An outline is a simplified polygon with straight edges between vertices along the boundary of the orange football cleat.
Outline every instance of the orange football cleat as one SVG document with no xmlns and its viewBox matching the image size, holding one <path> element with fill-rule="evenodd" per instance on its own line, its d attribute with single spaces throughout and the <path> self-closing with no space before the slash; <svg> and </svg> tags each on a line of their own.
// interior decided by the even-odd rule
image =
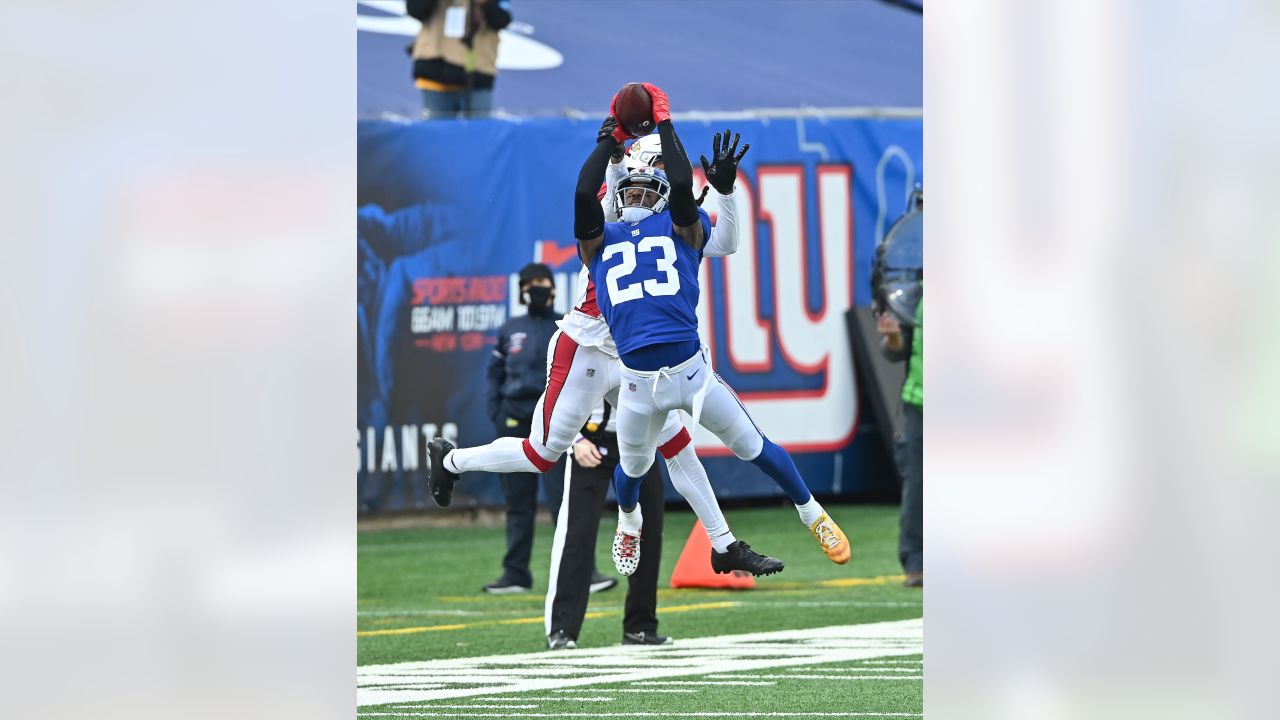
<svg viewBox="0 0 1280 720">
<path fill-rule="evenodd" d="M 832 562 L 843 565 L 847 563 L 851 556 L 851 550 L 846 537 L 839 527 L 827 514 L 823 513 L 810 527 L 810 531 L 822 547 L 823 551 Z"/>
</svg>

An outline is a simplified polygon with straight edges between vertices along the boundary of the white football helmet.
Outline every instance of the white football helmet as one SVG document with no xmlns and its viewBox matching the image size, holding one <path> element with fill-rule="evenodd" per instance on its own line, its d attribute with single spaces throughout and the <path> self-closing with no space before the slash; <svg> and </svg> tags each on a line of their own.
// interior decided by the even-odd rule
<svg viewBox="0 0 1280 720">
<path fill-rule="evenodd" d="M 618 182 L 615 192 L 615 199 L 622 221 L 632 223 L 638 222 L 651 215 L 663 212 L 666 208 L 669 200 L 670 186 L 664 170 L 646 166 L 634 169 Z"/>
<path fill-rule="evenodd" d="M 642 167 L 656 167 L 656 163 L 662 161 L 662 151 L 660 137 L 655 133 L 639 138 L 632 143 L 628 150 L 624 161 L 628 170 L 633 171 Z"/>
</svg>

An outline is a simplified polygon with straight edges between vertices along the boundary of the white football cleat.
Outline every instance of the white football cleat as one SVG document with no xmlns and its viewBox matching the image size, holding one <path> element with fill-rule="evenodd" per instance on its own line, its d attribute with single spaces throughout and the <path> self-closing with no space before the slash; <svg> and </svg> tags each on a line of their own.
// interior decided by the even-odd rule
<svg viewBox="0 0 1280 720">
<path fill-rule="evenodd" d="M 640 556 L 640 533 L 631 534 L 618 529 L 615 535 L 612 551 L 612 556 L 615 568 L 618 573 L 625 576 L 631 576 L 637 568 Z"/>
</svg>

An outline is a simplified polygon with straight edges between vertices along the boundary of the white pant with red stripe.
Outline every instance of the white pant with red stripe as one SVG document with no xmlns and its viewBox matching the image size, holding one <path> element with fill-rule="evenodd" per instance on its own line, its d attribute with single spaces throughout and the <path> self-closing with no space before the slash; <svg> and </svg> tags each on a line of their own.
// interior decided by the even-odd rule
<svg viewBox="0 0 1280 720">
<path fill-rule="evenodd" d="M 621 412 L 618 395 L 621 364 L 618 359 L 594 347 L 581 346 L 562 331 L 556 331 L 548 344 L 548 384 L 533 413 L 531 434 L 527 439 L 500 438 L 485 446 L 457 449 L 447 454 L 446 463 L 458 472 L 481 471 L 505 473 L 514 472 L 547 472 L 570 446 L 602 397 Z M 655 446 L 666 461 L 675 488 L 690 504 L 713 539 L 729 532 L 704 469 L 693 450 L 691 438 L 676 411 L 665 416 L 653 437 L 654 443 L 648 452 L 651 465 Z"/>
<path fill-rule="evenodd" d="M 569 447 L 590 417 L 591 412 L 604 396 L 616 409 L 620 362 L 597 348 L 581 346 L 560 330 L 551 337 L 548 349 L 548 374 L 547 387 L 535 407 L 530 435 L 522 445 L 526 457 L 541 472 L 547 471 Z M 658 445 L 668 447 L 663 457 L 670 457 L 692 441 L 676 413 L 671 413 L 666 419 L 658 438 Z"/>
</svg>

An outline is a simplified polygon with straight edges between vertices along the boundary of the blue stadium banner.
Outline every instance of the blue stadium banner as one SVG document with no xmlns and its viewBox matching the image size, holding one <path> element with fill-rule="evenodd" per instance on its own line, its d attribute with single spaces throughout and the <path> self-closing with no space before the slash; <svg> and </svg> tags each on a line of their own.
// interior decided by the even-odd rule
<svg viewBox="0 0 1280 720">
<path fill-rule="evenodd" d="M 580 165 L 593 146 L 600 121 L 551 118 L 514 121 L 496 119 L 422 122 L 362 121 L 358 128 L 358 339 L 357 476 L 361 507 L 386 511 L 433 506 L 426 493 L 426 442 L 438 434 L 466 446 L 492 441 L 494 428 L 485 414 L 485 367 L 503 320 L 523 311 L 517 300 L 516 273 L 527 261 L 543 261 L 555 270 L 558 310 L 566 311 L 580 266 L 572 233 L 572 195 Z M 728 126 L 752 146 L 741 166 L 735 200 L 742 230 L 738 254 L 703 262 L 700 323 L 717 372 L 736 390 L 765 434 L 794 452 L 798 468 L 817 494 L 870 492 L 894 477 L 874 439 L 859 431 L 860 406 L 843 314 L 850 306 L 870 303 L 869 268 L 878 239 L 904 209 L 908 191 L 922 180 L 922 128 L 920 119 L 799 117 L 677 122 L 678 130 L 692 157 L 711 154 L 712 135 Z M 733 458 L 713 436 L 699 428 L 694 438 L 720 497 L 782 496 L 775 484 L 753 466 Z M 502 496 L 495 478 L 475 473 L 459 484 L 457 504 L 499 504 Z M 706 206 L 715 220 L 717 195 L 711 194 Z M 695 168 L 695 192 L 705 182 Z"/>
</svg>

